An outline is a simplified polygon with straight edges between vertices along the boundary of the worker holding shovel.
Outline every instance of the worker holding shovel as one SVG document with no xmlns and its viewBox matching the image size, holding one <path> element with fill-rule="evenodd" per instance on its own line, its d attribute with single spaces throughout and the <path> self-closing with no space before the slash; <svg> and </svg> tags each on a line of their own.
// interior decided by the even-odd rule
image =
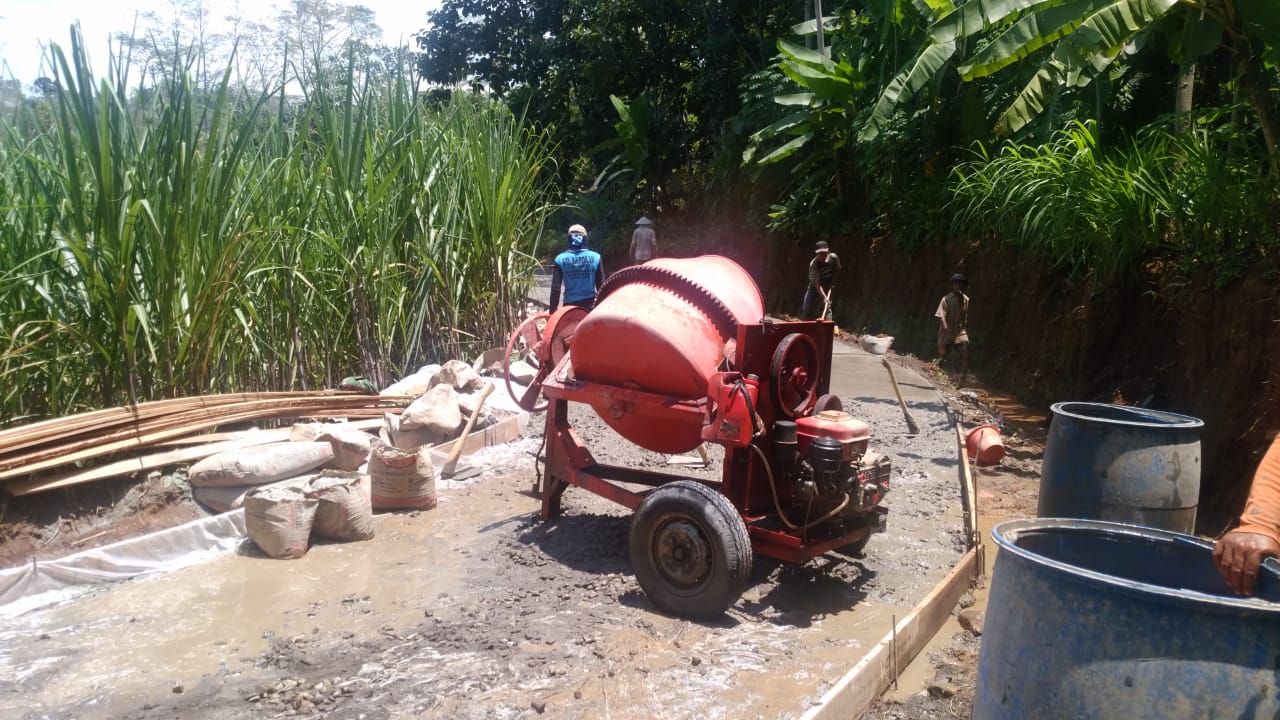
<svg viewBox="0 0 1280 720">
<path fill-rule="evenodd" d="M 1254 476 L 1249 497 L 1238 527 L 1222 537 L 1215 547 L 1213 555 L 1217 568 L 1235 593 L 1246 596 L 1253 594 L 1260 566 L 1264 558 L 1280 556 L 1280 435 L 1272 443 Z"/>
<path fill-rule="evenodd" d="M 809 262 L 808 274 L 809 282 L 803 302 L 802 313 L 804 319 L 814 319 L 814 309 L 818 302 L 822 302 L 822 313 L 818 319 L 832 320 L 831 306 L 832 302 L 831 293 L 833 289 L 835 276 L 841 268 L 840 258 L 830 251 L 827 241 L 818 241 L 815 247 L 815 257 Z"/>
</svg>

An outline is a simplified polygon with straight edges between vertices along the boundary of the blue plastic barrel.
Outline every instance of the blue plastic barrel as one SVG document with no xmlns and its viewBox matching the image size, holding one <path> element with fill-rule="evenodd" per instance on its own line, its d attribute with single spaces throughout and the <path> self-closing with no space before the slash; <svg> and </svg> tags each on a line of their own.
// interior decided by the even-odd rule
<svg viewBox="0 0 1280 720">
<path fill-rule="evenodd" d="M 1038 517 L 1096 519 L 1140 525 L 1186 533 L 1194 532 L 1200 487 L 1201 463 L 1199 432 L 1204 423 L 1197 418 L 1168 412 L 1098 403 L 1069 402 L 1052 405 L 1052 422 L 1045 449 L 1039 493 Z"/>
<path fill-rule="evenodd" d="M 1197 538 L 1154 529 L 1094 521 L 1041 519 L 1004 522 L 992 531 L 1000 550 L 994 569 L 979 664 L 973 720 L 1166 720 L 1188 718 L 1272 719 L 1280 716 L 1280 565 L 1271 559 L 1264 565 L 1254 598 L 1239 598 L 1230 591 L 1212 563 L 1212 545 Z"/>
</svg>

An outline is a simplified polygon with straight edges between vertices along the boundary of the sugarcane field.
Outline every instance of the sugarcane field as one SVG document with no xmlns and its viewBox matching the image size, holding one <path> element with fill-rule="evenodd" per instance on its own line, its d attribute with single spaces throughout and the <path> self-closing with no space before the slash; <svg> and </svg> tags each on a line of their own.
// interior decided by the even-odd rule
<svg viewBox="0 0 1280 720">
<path fill-rule="evenodd" d="M 801 720 L 1280 718 L 1280 318 L 1280 15 L 1251 0 L 1084 3 L 821 0 L 693 3 L 283 0 L 254 6 L 217 0 L 139 0 L 115 6 L 17 0 L 0 10 L 0 716 L 13 719 L 786 718 Z"/>
</svg>

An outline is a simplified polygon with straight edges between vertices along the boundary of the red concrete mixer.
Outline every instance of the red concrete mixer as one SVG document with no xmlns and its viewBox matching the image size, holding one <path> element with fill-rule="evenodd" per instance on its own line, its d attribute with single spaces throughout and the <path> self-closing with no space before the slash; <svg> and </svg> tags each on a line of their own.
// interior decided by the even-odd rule
<svg viewBox="0 0 1280 720">
<path fill-rule="evenodd" d="M 546 478 L 540 488 L 544 520 L 560 514 L 560 498 L 569 485 L 578 486 L 636 510 L 630 530 L 630 556 L 640 585 L 659 608 L 677 615 L 700 618 L 719 616 L 743 592 L 754 553 L 800 564 L 834 549 L 857 553 L 873 532 L 883 531 L 887 510 L 880 504 L 889 487 L 889 460 L 868 453 L 869 425 L 843 412 L 838 397 L 828 394 L 834 326 L 830 321 L 784 322 L 765 317 L 759 288 L 742 268 L 725 257 L 705 256 L 691 259 L 657 259 L 616 272 L 605 283 L 592 311 L 572 306 L 528 319 L 512 335 L 505 354 L 507 383 L 520 404 L 531 411 L 546 410 Z M 568 402 L 586 403 L 621 436 L 645 449 L 680 454 L 709 441 L 726 448 L 721 482 L 705 483 L 662 473 L 599 464 L 568 423 Z M 512 384 L 511 363 L 528 362 L 537 368 L 535 378 L 520 392 Z"/>
</svg>

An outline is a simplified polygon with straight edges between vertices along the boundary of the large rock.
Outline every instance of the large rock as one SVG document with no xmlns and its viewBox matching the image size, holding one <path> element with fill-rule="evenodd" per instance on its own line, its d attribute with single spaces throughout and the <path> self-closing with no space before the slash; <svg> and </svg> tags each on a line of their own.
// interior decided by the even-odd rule
<svg viewBox="0 0 1280 720">
<path fill-rule="evenodd" d="M 957 615 L 958 623 L 967 631 L 975 636 L 982 636 L 985 623 L 985 612 L 980 610 L 976 607 L 970 607 L 960 611 Z"/>
<path fill-rule="evenodd" d="M 463 423 L 462 415 L 459 409 L 459 395 L 451 384 L 438 384 L 431 388 L 412 404 L 401 414 L 399 427 L 403 430 L 427 430 L 438 435 L 453 437 Z"/>
<path fill-rule="evenodd" d="M 483 353 L 474 361 L 472 366 L 474 370 L 483 376 L 500 376 L 502 373 L 503 358 L 506 352 L 505 347 L 495 347 L 487 350 Z"/>
<path fill-rule="evenodd" d="M 468 393 L 480 390 L 484 385 L 484 381 L 474 368 L 464 362 L 456 360 L 452 360 L 445 363 L 430 381 L 432 387 L 442 384 L 450 385 L 455 391 L 462 393 Z"/>
</svg>

